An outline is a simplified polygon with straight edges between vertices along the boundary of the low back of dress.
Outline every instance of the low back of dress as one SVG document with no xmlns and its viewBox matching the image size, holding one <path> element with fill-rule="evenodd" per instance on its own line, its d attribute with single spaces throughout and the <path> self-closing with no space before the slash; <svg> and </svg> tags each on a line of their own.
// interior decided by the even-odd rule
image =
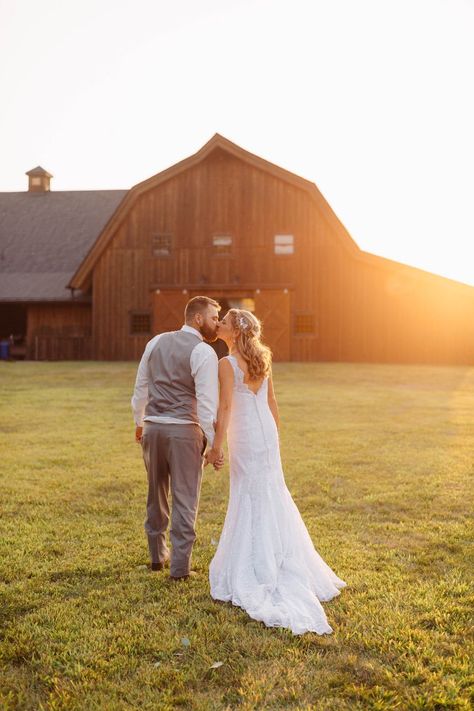
<svg viewBox="0 0 474 711">
<path fill-rule="evenodd" d="M 234 384 L 232 406 L 228 432 L 228 439 L 231 458 L 243 458 L 246 471 L 250 471 L 248 464 L 252 464 L 251 468 L 269 466 L 270 454 L 278 450 L 278 433 L 274 419 L 268 404 L 268 377 L 264 378 L 258 390 L 254 392 L 244 381 L 245 375 L 235 356 L 230 355 L 226 357 L 231 364 L 234 372 Z M 279 462 L 279 458 L 274 464 Z"/>
</svg>

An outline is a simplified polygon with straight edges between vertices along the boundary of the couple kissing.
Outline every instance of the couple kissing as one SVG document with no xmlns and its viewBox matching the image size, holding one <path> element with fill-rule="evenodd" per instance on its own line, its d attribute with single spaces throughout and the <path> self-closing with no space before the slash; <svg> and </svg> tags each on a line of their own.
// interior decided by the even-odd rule
<svg viewBox="0 0 474 711">
<path fill-rule="evenodd" d="M 227 437 L 230 471 L 230 487 L 228 507 L 218 546 L 209 568 L 210 593 L 213 599 L 230 602 L 244 609 L 250 616 L 270 627 L 288 627 L 295 635 L 310 631 L 323 634 L 332 632 L 321 603 L 337 596 L 346 584 L 335 574 L 316 551 L 302 518 L 285 483 L 280 457 L 278 408 L 273 386 L 271 350 L 262 342 L 260 321 L 250 311 L 232 308 L 219 320 L 220 304 L 207 296 L 196 296 L 186 304 L 182 329 L 157 335 L 148 342 L 138 368 L 132 404 L 136 428 L 136 441 L 140 442 L 148 478 L 148 493 L 145 526 L 152 570 L 161 571 L 169 561 L 171 580 L 185 581 L 196 574 L 190 569 L 203 468 L 210 463 L 219 471 L 224 465 L 224 442 Z M 209 344 L 218 338 L 226 342 L 230 354 L 218 361 L 215 351 Z"/>
</svg>

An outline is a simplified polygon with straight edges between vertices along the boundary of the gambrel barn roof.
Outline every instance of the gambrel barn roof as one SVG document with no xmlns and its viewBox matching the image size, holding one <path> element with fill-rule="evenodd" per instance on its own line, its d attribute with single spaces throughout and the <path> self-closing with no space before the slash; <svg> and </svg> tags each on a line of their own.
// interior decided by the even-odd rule
<svg viewBox="0 0 474 711">
<path fill-rule="evenodd" d="M 127 190 L 101 190 L 97 191 L 63 191 L 38 193 L 22 192 L 0 193 L 0 301 L 31 301 L 70 300 L 70 293 L 67 288 L 68 282 L 96 240 L 98 236 L 126 194 Z"/>
<path fill-rule="evenodd" d="M 223 151 L 256 168 L 305 191 L 317 207 L 321 220 L 325 221 L 333 236 L 355 259 L 370 263 L 376 267 L 391 266 L 401 273 L 435 276 L 421 270 L 365 252 L 359 248 L 320 192 L 315 184 L 261 158 L 247 151 L 217 133 L 198 152 L 128 190 L 20 192 L 0 193 L 0 301 L 70 301 L 70 289 L 86 291 L 91 284 L 92 272 L 97 261 L 140 196 L 203 161 L 214 151 Z M 51 175 L 39 166 L 26 174 Z M 458 283 L 443 277 L 435 277 L 445 283 Z"/>
<path fill-rule="evenodd" d="M 351 255 L 355 259 L 371 264 L 376 267 L 392 265 L 397 271 L 409 274 L 428 275 L 446 283 L 459 284 L 452 280 L 391 260 L 363 251 L 358 246 L 332 209 L 315 184 L 262 158 L 244 149 L 217 133 L 196 153 L 131 188 L 115 213 L 107 223 L 69 283 L 70 287 L 82 290 L 87 289 L 91 282 L 92 272 L 97 261 L 106 249 L 124 220 L 140 196 L 203 161 L 214 151 L 222 150 L 254 167 L 274 176 L 306 191 L 319 209 L 321 219 L 326 221 L 333 235 Z"/>
<path fill-rule="evenodd" d="M 337 238 L 341 240 L 345 246 L 355 254 L 360 251 L 356 244 L 330 207 L 314 183 L 298 176 L 249 152 L 225 138 L 219 134 L 215 134 L 197 153 L 181 161 L 133 187 L 128 193 L 125 199 L 98 239 L 70 282 L 70 286 L 79 289 L 84 289 L 89 284 L 93 268 L 99 257 L 107 247 L 115 232 L 134 205 L 137 199 L 143 194 L 185 171 L 204 160 L 214 151 L 222 150 L 239 159 L 259 169 L 306 191 L 322 208 L 321 212 L 331 223 L 336 229 Z"/>
</svg>

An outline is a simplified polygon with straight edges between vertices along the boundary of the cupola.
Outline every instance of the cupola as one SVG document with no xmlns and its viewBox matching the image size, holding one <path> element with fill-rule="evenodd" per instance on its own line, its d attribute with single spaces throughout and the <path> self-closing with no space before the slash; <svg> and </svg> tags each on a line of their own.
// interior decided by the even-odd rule
<svg viewBox="0 0 474 711">
<path fill-rule="evenodd" d="M 43 192 L 50 192 L 50 181 L 53 176 L 40 166 L 38 166 L 33 169 L 25 173 L 29 177 L 28 192 L 34 192 L 38 193 Z"/>
</svg>

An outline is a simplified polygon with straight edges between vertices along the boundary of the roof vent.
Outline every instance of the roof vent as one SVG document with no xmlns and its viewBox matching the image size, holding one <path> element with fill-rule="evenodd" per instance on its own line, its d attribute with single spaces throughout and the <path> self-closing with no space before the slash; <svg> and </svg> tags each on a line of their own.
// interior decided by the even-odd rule
<svg viewBox="0 0 474 711">
<path fill-rule="evenodd" d="M 25 174 L 29 177 L 28 192 L 42 193 L 50 191 L 50 181 L 53 176 L 45 170 L 40 166 L 38 166 L 28 172 Z"/>
</svg>

